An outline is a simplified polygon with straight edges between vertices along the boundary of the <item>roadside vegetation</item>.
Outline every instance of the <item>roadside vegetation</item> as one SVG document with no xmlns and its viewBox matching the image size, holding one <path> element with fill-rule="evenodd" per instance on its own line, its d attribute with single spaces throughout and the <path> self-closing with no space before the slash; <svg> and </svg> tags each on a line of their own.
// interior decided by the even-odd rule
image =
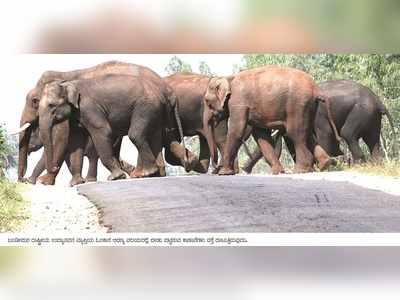
<svg viewBox="0 0 400 300">
<path fill-rule="evenodd" d="M 20 194 L 17 184 L 11 182 L 4 178 L 0 180 L 0 233 L 17 231 L 20 226 L 25 218 L 25 211 L 26 203 Z"/>
<path fill-rule="evenodd" d="M 0 233 L 12 231 L 16 231 L 24 219 L 25 207 L 26 203 L 20 194 L 17 184 L 10 182 L 6 177 L 7 170 L 16 166 L 16 152 L 17 150 L 15 141 L 10 138 L 6 133 L 5 129 L 0 124 Z"/>
</svg>

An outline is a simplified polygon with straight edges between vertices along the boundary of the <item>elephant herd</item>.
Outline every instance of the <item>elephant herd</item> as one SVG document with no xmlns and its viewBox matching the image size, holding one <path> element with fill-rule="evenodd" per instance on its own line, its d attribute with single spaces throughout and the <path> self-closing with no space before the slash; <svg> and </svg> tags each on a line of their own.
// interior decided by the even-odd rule
<svg viewBox="0 0 400 300">
<path fill-rule="evenodd" d="M 237 154 L 240 147 L 252 135 L 258 146 L 243 169 L 249 173 L 257 161 L 264 157 L 270 165 L 273 174 L 285 173 L 279 160 L 283 138 L 295 162 L 295 172 L 309 172 L 314 170 L 314 163 L 323 171 L 333 163 L 332 157 L 341 155 L 339 143 L 342 139 L 346 141 L 355 161 L 366 160 L 357 141 L 362 138 L 370 149 L 373 159 L 380 160 L 380 135 L 382 115 L 387 115 L 393 128 L 393 121 L 385 106 L 371 90 L 355 82 L 342 80 L 325 82 L 317 85 L 309 74 L 289 67 L 267 66 L 243 71 L 233 76 L 213 77 L 190 73 L 178 73 L 162 78 L 147 67 L 123 62 L 111 61 L 89 68 L 67 72 L 45 71 L 34 88 L 28 93 L 20 124 L 18 180 L 34 184 L 37 180 L 46 185 L 53 184 L 64 160 L 72 175 L 70 186 L 97 180 L 98 158 L 110 172 L 109 180 L 125 179 L 128 173 L 131 178 L 166 176 L 165 161 L 172 165 L 182 166 L 188 171 L 208 173 L 210 161 L 216 174 L 223 175 L 233 175 L 239 172 Z M 135 167 L 120 158 L 121 141 L 127 135 L 138 151 L 137 163 Z M 44 152 L 29 178 L 25 178 L 28 154 L 43 147 Z M 184 136 L 199 136 L 200 152 L 198 156 L 185 148 Z M 89 167 L 86 179 L 82 177 L 83 156 L 89 159 Z M 46 170 L 46 175 L 39 176 Z"/>
</svg>

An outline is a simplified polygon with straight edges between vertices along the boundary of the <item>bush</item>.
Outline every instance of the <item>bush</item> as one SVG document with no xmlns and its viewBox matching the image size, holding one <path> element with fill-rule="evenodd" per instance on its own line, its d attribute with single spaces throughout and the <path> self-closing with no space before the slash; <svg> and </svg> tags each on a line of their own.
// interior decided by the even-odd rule
<svg viewBox="0 0 400 300">
<path fill-rule="evenodd" d="M 25 218 L 25 213 L 24 209 L 26 204 L 24 200 L 20 194 L 17 189 L 17 184 L 12 183 L 5 179 L 0 179 L 0 233 L 8 232 L 17 230 L 21 223 Z"/>
</svg>

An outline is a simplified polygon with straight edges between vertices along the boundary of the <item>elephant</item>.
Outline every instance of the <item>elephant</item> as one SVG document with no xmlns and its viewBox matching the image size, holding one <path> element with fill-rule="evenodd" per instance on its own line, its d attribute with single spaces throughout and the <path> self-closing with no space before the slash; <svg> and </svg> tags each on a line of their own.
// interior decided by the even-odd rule
<svg viewBox="0 0 400 300">
<path fill-rule="evenodd" d="M 285 133 L 293 144 L 296 156 L 295 172 L 308 172 L 313 170 L 314 157 L 320 160 L 330 160 L 326 156 L 322 157 L 319 152 L 321 148 L 316 143 L 312 133 L 315 114 L 318 101 L 326 102 L 330 109 L 329 98 L 324 96 L 320 91 L 311 76 L 304 72 L 293 68 L 274 66 L 265 66 L 240 72 L 232 76 L 211 78 L 204 99 L 205 104 L 212 112 L 211 116 L 204 118 L 204 126 L 208 126 L 211 131 L 219 121 L 228 118 L 228 130 L 223 159 L 223 166 L 218 175 L 235 175 L 233 163 L 243 138 L 246 126 L 252 126 L 252 134 L 264 156 L 271 165 L 273 174 L 283 173 L 284 169 L 274 153 L 271 130 L 278 130 Z M 332 119 L 330 110 L 328 108 L 329 119 L 336 138 L 340 139 Z M 208 144 L 215 145 L 215 141 L 211 140 Z M 213 160 L 213 152 L 210 152 Z"/>
<path fill-rule="evenodd" d="M 70 124 L 71 128 L 71 132 L 68 145 L 67 154 L 65 158 L 65 161 L 72 176 L 70 183 L 71 186 L 87 182 L 93 182 L 97 181 L 98 154 L 88 133 L 82 128 Z M 55 176 L 49 178 L 48 174 L 41 177 L 39 177 L 46 168 L 45 164 L 46 160 L 44 152 L 40 159 L 36 165 L 30 177 L 25 180 L 31 184 L 36 184 L 37 180 L 44 184 L 54 184 Z M 74 156 L 70 154 L 76 151 L 82 151 L 79 147 L 80 143 L 85 144 L 83 155 L 87 157 L 89 162 L 89 166 L 86 178 L 82 179 L 82 161 L 73 162 Z M 44 146 L 39 136 L 39 128 L 35 128 L 32 132 L 29 145 L 28 155 L 39 150 Z M 120 159 L 120 161 L 122 168 L 128 174 L 133 171 L 134 167 L 128 163 Z M 119 153 L 119 149 L 121 146 L 122 139 L 118 139 L 114 145 L 116 153 Z M 78 158 L 83 157 L 81 154 Z"/>
<path fill-rule="evenodd" d="M 24 178 L 27 167 L 27 158 L 29 151 L 29 145 L 32 134 L 39 125 L 39 112 L 38 112 L 40 101 L 44 87 L 49 83 L 60 80 L 66 80 L 85 79 L 93 78 L 107 74 L 128 74 L 134 76 L 139 76 L 148 78 L 157 81 L 162 82 L 161 77 L 150 69 L 139 65 L 115 61 L 109 61 L 89 68 L 66 72 L 48 71 L 44 72 L 33 89 L 27 94 L 24 108 L 21 117 L 20 124 L 21 128 L 16 132 L 20 134 L 19 141 L 19 152 L 18 175 L 18 181 L 25 181 Z M 59 143 L 66 143 L 74 140 L 69 139 L 64 129 L 69 125 L 60 123 L 54 127 L 60 126 L 60 130 L 55 130 L 60 136 L 53 137 Z M 49 183 L 53 182 L 55 178 L 48 178 Z M 79 159 L 73 159 L 73 161 L 79 161 Z M 52 175 L 47 174 L 47 177 Z"/>
<path fill-rule="evenodd" d="M 173 90 L 179 101 L 179 113 L 182 123 L 184 136 L 198 136 L 200 143 L 200 150 L 199 159 L 187 158 L 191 163 L 191 169 L 199 173 L 207 173 L 210 163 L 210 149 L 214 146 L 207 143 L 212 140 L 211 135 L 212 133 L 207 126 L 203 126 L 203 117 L 209 118 L 210 110 L 204 105 L 203 98 L 208 86 L 211 77 L 209 76 L 187 72 L 183 72 L 164 77 L 164 80 Z M 213 151 L 219 150 L 222 155 L 228 129 L 227 126 L 227 120 L 222 120 L 215 128 L 214 135 L 215 133 L 216 149 Z M 180 151 L 172 153 L 166 146 L 165 157 L 167 162 L 173 165 L 181 165 L 182 159 L 177 158 L 174 154 Z M 248 138 L 251 130 L 247 129 L 244 140 Z M 215 168 L 213 172 L 217 172 L 221 166 L 214 166 Z M 235 171 L 239 171 L 238 165 L 236 160 L 235 167 Z M 183 153 L 181 149 L 180 153 Z M 218 155 L 216 152 L 214 155 Z"/>
<path fill-rule="evenodd" d="M 381 124 L 382 116 L 385 114 L 394 133 L 394 128 L 393 119 L 387 109 L 376 94 L 372 92 L 369 88 L 359 83 L 349 80 L 331 80 L 319 84 L 320 91 L 330 98 L 331 108 L 333 120 L 343 139 L 347 144 L 352 155 L 353 163 L 366 162 L 365 157 L 360 147 L 359 142 L 360 137 L 366 144 L 370 152 L 372 160 L 376 162 L 381 161 L 380 140 Z M 336 139 L 329 123 L 327 109 L 325 105 L 318 105 L 314 126 L 317 142 L 328 154 L 333 157 L 343 155 L 343 153 L 340 149 L 340 145 Z M 253 167 L 262 156 L 261 150 L 256 149 L 247 160 L 243 169 L 246 173 L 251 173 Z M 276 144 L 280 147 L 281 141 Z M 295 156 L 292 149 L 292 156 Z M 291 144 L 285 140 L 286 144 Z"/>
<path fill-rule="evenodd" d="M 207 88 L 210 78 L 209 76 L 186 72 L 183 72 L 164 77 L 164 81 L 173 89 L 179 101 L 179 113 L 182 123 L 184 136 L 192 136 L 199 135 L 200 149 L 199 162 L 193 166 L 193 170 L 200 173 L 205 173 L 208 171 L 210 160 L 210 152 L 207 143 L 210 139 L 206 137 L 209 133 L 206 128 L 203 127 L 203 115 L 204 108 L 203 101 L 203 97 Z M 217 128 L 216 127 L 217 144 L 222 151 L 221 146 L 225 139 L 227 131 L 226 122 L 221 122 Z M 173 165 L 180 165 L 180 160 L 175 157 L 167 148 L 165 154 L 167 162 Z"/>
<path fill-rule="evenodd" d="M 58 123 L 64 123 L 68 120 L 83 127 L 88 131 L 90 136 L 103 164 L 111 172 L 107 180 L 114 180 L 127 178 L 121 166 L 118 155 L 112 147 L 117 139 L 127 135 L 137 148 L 139 153 L 136 167 L 130 175 L 134 178 L 156 176 L 165 176 L 165 165 L 162 153 L 163 142 L 171 137 L 164 132 L 175 133 L 175 124 L 177 124 L 184 149 L 182 126 L 176 104 L 170 102 L 176 98 L 171 97 L 171 89 L 165 84 L 160 84 L 160 80 L 154 80 L 144 76 L 135 76 L 115 74 L 109 74 L 93 78 L 68 81 L 64 80 L 50 83 L 44 87 L 39 104 L 39 128 L 46 155 L 46 167 L 49 174 L 57 173 L 67 147 L 53 138 L 54 125 Z"/>
</svg>

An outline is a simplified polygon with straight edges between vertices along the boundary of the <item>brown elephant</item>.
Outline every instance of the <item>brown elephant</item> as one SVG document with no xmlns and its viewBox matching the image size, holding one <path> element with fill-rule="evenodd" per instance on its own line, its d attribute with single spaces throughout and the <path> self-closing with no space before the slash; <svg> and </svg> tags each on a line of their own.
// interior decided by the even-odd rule
<svg viewBox="0 0 400 300">
<path fill-rule="evenodd" d="M 94 78 L 108 74 L 124 74 L 133 76 L 144 77 L 152 80 L 164 87 L 171 98 L 173 98 L 173 91 L 165 85 L 160 76 L 150 69 L 139 65 L 115 61 L 109 61 L 90 68 L 83 69 L 67 72 L 62 72 L 50 71 L 44 72 L 34 88 L 27 95 L 24 109 L 21 117 L 20 126 L 19 156 L 18 175 L 18 181 L 24 181 L 24 177 L 27 167 L 27 158 L 29 151 L 29 142 L 34 131 L 39 125 L 39 103 L 44 87 L 48 84 L 55 81 L 64 80 L 87 79 Z M 70 136 L 69 122 L 65 121 L 54 125 L 53 130 L 54 138 L 60 146 L 59 149 L 66 149 L 66 144 L 75 141 L 75 137 Z M 42 183 L 49 184 L 54 184 L 56 173 L 46 174 Z M 81 151 L 76 151 L 71 153 L 76 156 L 68 159 L 71 161 L 78 162 L 82 159 L 76 155 L 81 155 Z M 63 159 L 61 154 L 57 156 L 60 160 L 57 165 L 61 163 Z M 170 103 L 175 104 L 175 100 L 171 99 Z M 74 169 L 79 169 L 79 166 L 74 166 Z M 81 148 L 86 147 L 82 143 Z M 183 160 L 181 163 L 184 164 Z"/>
<path fill-rule="evenodd" d="M 371 155 L 371 160 L 375 162 L 381 161 L 382 157 L 380 141 L 381 125 L 382 116 L 386 115 L 394 133 L 394 125 L 392 117 L 388 110 L 376 94 L 367 87 L 354 81 L 346 80 L 334 80 L 323 82 L 318 85 L 322 93 L 330 98 L 331 114 L 336 127 L 347 144 L 352 155 L 353 161 L 355 163 L 367 161 L 359 145 L 359 139 L 363 139 L 368 148 Z M 314 125 L 314 131 L 316 135 L 317 143 L 331 156 L 336 156 L 343 155 L 340 146 L 330 125 L 329 120 L 328 111 L 326 105 L 318 105 Z M 252 157 L 245 164 L 243 170 L 247 173 L 251 173 L 252 169 L 258 160 L 262 158 L 261 150 L 257 149 L 248 157 Z M 284 137 L 289 150 L 295 159 L 295 154 L 289 140 Z M 281 148 L 282 136 L 277 143 L 277 148 Z M 280 149 L 277 149 L 278 157 L 280 156 Z"/>
<path fill-rule="evenodd" d="M 313 160 L 315 155 L 319 159 L 326 159 L 316 152 L 321 149 L 314 141 L 312 130 L 318 100 L 329 101 L 321 93 L 310 75 L 297 69 L 275 66 L 267 66 L 243 71 L 233 76 L 215 78 L 211 79 L 204 98 L 205 103 L 213 113 L 211 117 L 203 119 L 211 131 L 216 122 L 228 118 L 228 131 L 223 160 L 223 167 L 220 171 L 219 175 L 231 175 L 235 174 L 233 163 L 243 138 L 246 126 L 251 125 L 253 129 L 252 134 L 264 156 L 271 165 L 273 174 L 278 174 L 285 171 L 274 153 L 271 130 L 278 130 L 285 133 L 293 143 L 296 155 L 295 172 L 308 172 L 313 170 Z M 331 120 L 337 138 L 339 139 L 336 128 Z M 210 144 L 215 143 L 213 139 Z"/>
<path fill-rule="evenodd" d="M 207 89 L 211 77 L 204 75 L 187 72 L 183 72 L 164 77 L 164 81 L 173 89 L 179 103 L 179 115 L 182 123 L 184 136 L 198 136 L 200 143 L 200 150 L 199 159 L 187 158 L 191 163 L 191 167 L 195 172 L 204 173 L 208 172 L 210 161 L 210 148 L 214 152 L 213 156 L 217 156 L 217 149 L 222 155 L 226 140 L 227 130 L 227 120 L 223 120 L 215 127 L 214 132 L 216 147 L 212 144 L 207 144 L 212 140 L 212 133 L 203 121 L 204 118 L 208 119 L 212 114 L 208 107 L 204 105 L 203 99 Z M 183 153 L 183 150 L 173 152 L 167 147 L 165 153 L 166 161 L 173 165 L 181 165 L 182 157 L 175 157 L 176 153 Z M 250 134 L 250 129 L 247 129 L 244 140 L 248 138 Z M 219 166 L 215 166 L 214 172 L 218 172 Z M 236 160 L 235 169 L 238 173 L 238 165 Z"/>
</svg>

